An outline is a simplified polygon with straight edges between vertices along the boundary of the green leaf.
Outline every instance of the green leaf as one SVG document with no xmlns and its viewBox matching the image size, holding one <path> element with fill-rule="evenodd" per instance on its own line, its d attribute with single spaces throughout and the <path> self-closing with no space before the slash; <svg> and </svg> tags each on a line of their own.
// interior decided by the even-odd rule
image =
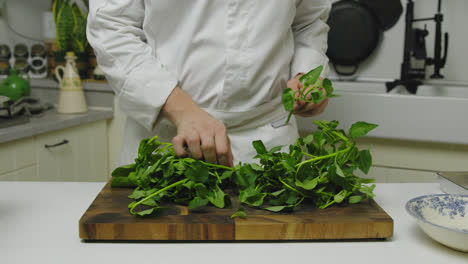
<svg viewBox="0 0 468 264">
<path fill-rule="evenodd" d="M 140 190 L 136 189 L 132 192 L 133 193 L 129 195 L 128 198 L 133 199 L 139 199 L 145 196 L 146 196 L 146 192 L 144 190 Z"/>
<path fill-rule="evenodd" d="M 295 192 L 291 192 L 290 191 L 289 196 L 286 201 L 287 204 L 292 205 L 296 204 L 299 199 L 299 197 L 297 193 Z"/>
<path fill-rule="evenodd" d="M 274 206 L 263 208 L 266 210 L 274 212 L 279 212 L 285 209 L 286 208 L 291 207 L 289 206 L 284 205 L 280 206 Z"/>
<path fill-rule="evenodd" d="M 116 177 L 118 178 L 113 178 L 111 182 L 111 187 L 136 187 L 136 185 L 131 182 L 127 177 Z"/>
<path fill-rule="evenodd" d="M 346 177 L 339 176 L 337 173 L 337 170 L 335 165 L 333 165 L 329 167 L 328 172 L 328 179 L 329 179 L 334 183 L 343 188 L 350 191 L 352 190 L 352 186 L 348 181 Z"/>
<path fill-rule="evenodd" d="M 285 191 L 287 190 L 285 189 L 280 190 L 275 192 L 270 193 L 270 195 L 276 197 L 281 194 Z"/>
<path fill-rule="evenodd" d="M 248 188 L 250 189 L 243 190 L 240 192 L 239 199 L 240 202 L 253 206 L 261 206 L 263 203 L 266 193 L 261 193 L 257 190 L 252 188 Z"/>
<path fill-rule="evenodd" d="M 320 103 L 323 99 L 324 98 L 323 93 L 321 90 L 313 90 L 311 93 L 313 103 L 316 104 Z"/>
<path fill-rule="evenodd" d="M 371 198 L 375 197 L 375 193 L 374 195 L 373 190 L 375 189 L 376 185 L 374 184 L 370 186 L 368 186 L 364 185 L 360 186 L 359 191 L 364 194 L 366 194 L 367 197 Z"/>
<path fill-rule="evenodd" d="M 247 217 L 246 213 L 245 212 L 243 207 L 240 207 L 231 217 L 231 218 L 238 217 L 242 219 L 246 219 Z"/>
<path fill-rule="evenodd" d="M 289 112 L 293 110 L 294 105 L 296 96 L 296 92 L 291 89 L 292 88 L 288 88 L 284 90 L 282 94 L 282 102 L 285 109 L 285 110 Z"/>
<path fill-rule="evenodd" d="M 243 166 L 235 172 L 234 182 L 241 188 L 247 188 L 254 185 L 257 177 L 257 173 L 253 170 L 250 164 L 246 164 Z"/>
<path fill-rule="evenodd" d="M 345 175 L 341 168 L 340 167 L 336 162 L 335 160 L 335 164 L 336 174 L 342 177 L 345 177 Z"/>
<path fill-rule="evenodd" d="M 145 201 L 141 203 L 143 205 L 155 207 L 157 207 L 157 205 L 156 201 L 150 198 L 151 199 L 145 200 Z"/>
<path fill-rule="evenodd" d="M 281 150 L 283 146 L 276 146 L 274 147 L 268 151 L 269 154 L 274 153 Z"/>
<path fill-rule="evenodd" d="M 224 208 L 225 206 L 225 198 L 226 194 L 218 187 L 220 186 L 216 186 L 215 190 L 209 193 L 210 194 L 206 197 L 210 203 L 219 208 Z"/>
<path fill-rule="evenodd" d="M 332 83 L 329 79 L 325 78 L 322 83 L 322 87 L 323 87 L 326 93 L 326 95 L 327 97 L 333 94 L 334 90 L 333 85 L 332 87 Z"/>
<path fill-rule="evenodd" d="M 359 152 L 359 156 L 357 162 L 358 167 L 363 173 L 368 174 L 369 171 L 372 165 L 372 157 L 369 150 L 362 150 Z"/>
<path fill-rule="evenodd" d="M 356 139 L 356 138 L 364 136 L 368 134 L 371 130 L 372 130 L 379 126 L 378 125 L 361 121 L 353 124 L 349 130 L 349 134 L 352 139 Z"/>
<path fill-rule="evenodd" d="M 251 163 L 253 164 L 250 164 L 253 170 L 258 171 L 262 171 L 264 170 L 263 167 L 255 163 Z"/>
<path fill-rule="evenodd" d="M 352 192 L 349 192 L 345 190 L 342 190 L 334 196 L 334 200 L 336 203 L 340 203 Z"/>
<path fill-rule="evenodd" d="M 314 177 L 316 178 L 310 178 L 303 180 L 305 181 L 301 181 L 297 179 L 296 178 L 296 183 L 295 181 L 296 186 L 297 186 L 306 190 L 311 190 L 315 188 L 317 186 L 319 177 Z"/>
<path fill-rule="evenodd" d="M 205 197 L 209 196 L 209 192 L 205 185 L 201 183 L 196 183 L 194 186 L 194 187 L 196 191 L 197 196 L 199 196 L 201 198 L 207 198 Z"/>
<path fill-rule="evenodd" d="M 196 208 L 204 206 L 208 204 L 208 200 L 206 199 L 201 198 L 197 196 L 189 203 L 188 208 L 190 210 L 192 210 Z"/>
<path fill-rule="evenodd" d="M 129 173 L 133 171 L 135 171 L 135 164 L 128 164 L 130 165 L 121 166 L 113 170 L 112 175 L 112 177 L 128 177 Z"/>
<path fill-rule="evenodd" d="M 353 204 L 361 202 L 364 198 L 363 196 L 351 196 L 348 198 L 348 202 L 351 204 Z"/>
<path fill-rule="evenodd" d="M 305 86 L 314 85 L 317 81 L 318 80 L 323 69 L 323 66 L 321 65 L 313 69 L 306 74 L 300 77 L 299 81 L 305 85 Z"/>
<path fill-rule="evenodd" d="M 154 213 L 155 212 L 155 208 L 151 208 L 151 209 L 144 210 L 136 213 L 136 215 L 141 217 L 150 215 Z"/>
<path fill-rule="evenodd" d="M 304 144 L 308 144 L 307 145 L 313 142 L 314 140 L 314 134 L 310 134 L 303 139 Z"/>
<path fill-rule="evenodd" d="M 195 182 L 201 182 L 203 183 L 207 181 L 209 177 L 209 170 L 207 166 L 205 165 L 200 161 L 196 160 L 191 164 L 189 166 L 185 172 L 186 177 L 191 180 Z"/>
<path fill-rule="evenodd" d="M 267 153 L 266 147 L 265 146 L 261 140 L 257 140 L 252 142 L 253 147 L 254 147 L 258 154 L 263 154 Z"/>
<path fill-rule="evenodd" d="M 220 178 L 222 181 L 228 179 L 230 179 L 233 173 L 233 171 L 227 170 L 229 171 L 224 171 L 222 175 L 221 174 Z"/>
</svg>

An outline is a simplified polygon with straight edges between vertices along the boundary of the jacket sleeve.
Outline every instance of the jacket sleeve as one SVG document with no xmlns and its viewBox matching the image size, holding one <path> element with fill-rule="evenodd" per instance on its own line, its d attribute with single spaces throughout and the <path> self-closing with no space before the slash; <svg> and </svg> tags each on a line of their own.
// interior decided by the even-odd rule
<svg viewBox="0 0 468 264">
<path fill-rule="evenodd" d="M 151 132 L 158 115 L 168 96 L 177 85 L 177 79 L 175 75 L 167 70 L 154 55 L 154 51 L 147 43 L 142 27 L 145 14 L 144 0 L 91 0 L 87 26 L 87 37 L 96 54 L 97 60 L 100 67 L 105 74 L 110 85 L 119 98 L 121 108 L 128 117 L 135 120 Z"/>
<path fill-rule="evenodd" d="M 292 25 L 293 35 L 294 33 L 295 53 L 291 65 L 291 76 L 294 76 L 299 73 L 304 73 L 323 64 L 325 70 L 322 72 L 322 76 L 328 76 L 328 59 L 325 54 L 327 49 L 327 42 L 329 27 L 326 23 L 331 9 L 331 2 L 328 0 L 297 0 L 296 9 L 296 15 Z"/>
</svg>

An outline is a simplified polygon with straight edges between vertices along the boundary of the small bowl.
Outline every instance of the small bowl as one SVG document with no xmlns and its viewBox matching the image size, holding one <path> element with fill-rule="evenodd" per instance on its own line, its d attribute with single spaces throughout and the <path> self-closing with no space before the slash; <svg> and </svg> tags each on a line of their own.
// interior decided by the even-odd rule
<svg viewBox="0 0 468 264">
<path fill-rule="evenodd" d="M 426 234 L 438 242 L 459 251 L 468 252 L 468 195 L 450 194 L 436 194 L 417 197 L 410 200 L 406 203 L 406 209 L 409 214 L 417 219 L 418 224 Z"/>
</svg>

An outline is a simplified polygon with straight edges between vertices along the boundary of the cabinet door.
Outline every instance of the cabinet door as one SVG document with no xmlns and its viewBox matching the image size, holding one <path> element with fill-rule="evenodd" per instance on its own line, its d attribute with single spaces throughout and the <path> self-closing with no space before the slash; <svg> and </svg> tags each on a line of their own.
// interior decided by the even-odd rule
<svg viewBox="0 0 468 264">
<path fill-rule="evenodd" d="M 36 161 L 34 147 L 34 138 L 32 137 L 14 141 L 0 144 L 0 180 L 17 180 L 19 176 L 15 172 L 20 170 L 23 171 L 28 171 L 28 178 L 34 179 L 35 175 L 35 170 L 31 169 L 35 166 Z"/>
<path fill-rule="evenodd" d="M 104 181 L 109 178 L 108 173 L 107 137 L 106 136 L 107 131 L 106 120 L 96 122 L 38 136 L 36 138 L 37 174 L 38 178 L 44 181 Z"/>
</svg>

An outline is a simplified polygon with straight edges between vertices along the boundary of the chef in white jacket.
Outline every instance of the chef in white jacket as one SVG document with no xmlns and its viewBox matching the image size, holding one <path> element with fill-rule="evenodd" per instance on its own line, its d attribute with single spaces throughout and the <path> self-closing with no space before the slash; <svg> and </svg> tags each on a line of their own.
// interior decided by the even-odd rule
<svg viewBox="0 0 468 264">
<path fill-rule="evenodd" d="M 297 124 L 293 117 L 288 125 L 283 125 L 287 114 L 281 103 L 281 93 L 287 86 L 296 90 L 302 88 L 298 78 L 303 73 L 320 65 L 327 66 L 328 60 L 326 56 L 328 27 L 326 23 L 331 5 L 328 0 L 91 0 L 88 20 L 87 37 L 96 54 L 99 65 L 119 99 L 120 108 L 127 114 L 126 126 L 118 165 L 133 163 L 140 140 L 157 135 L 164 141 L 173 143 L 174 150 L 178 156 L 190 155 L 195 158 L 230 166 L 239 162 L 250 162 L 255 154 L 251 141 L 261 139 L 269 147 L 294 143 L 298 136 Z M 319 104 L 295 103 L 295 115 L 312 116 L 321 113 L 327 104 L 326 100 Z"/>
</svg>

